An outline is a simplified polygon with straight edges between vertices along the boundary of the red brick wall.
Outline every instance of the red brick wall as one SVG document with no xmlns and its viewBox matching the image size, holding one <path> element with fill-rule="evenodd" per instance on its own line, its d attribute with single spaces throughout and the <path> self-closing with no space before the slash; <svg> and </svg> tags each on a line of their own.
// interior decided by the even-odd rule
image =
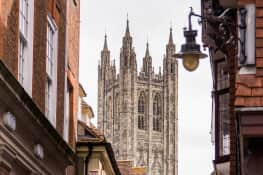
<svg viewBox="0 0 263 175">
<path fill-rule="evenodd" d="M 33 72 L 32 95 L 33 99 L 40 109 L 44 112 L 45 112 L 45 83 L 46 77 L 45 73 L 46 55 L 46 33 L 47 19 L 46 21 L 47 15 L 47 5 L 45 1 L 35 1 L 34 4 L 35 8 L 34 13 L 34 27 L 33 48 L 34 46 L 33 53 Z"/>
<path fill-rule="evenodd" d="M 248 3 L 256 3 L 256 74 L 245 75 L 241 75 L 236 72 L 235 93 L 235 99 L 234 103 L 235 107 L 256 107 L 263 106 L 263 0 L 240 0 L 239 3 L 241 5 Z M 234 135 L 235 131 L 235 127 L 231 127 L 231 131 L 232 135 L 231 140 L 231 175 L 236 175 L 236 161 L 235 157 L 236 151 L 236 135 Z M 234 126 L 235 120 L 235 115 L 234 113 L 231 122 Z"/>
<path fill-rule="evenodd" d="M 257 0 L 240 0 L 240 4 L 252 3 L 256 3 L 256 74 L 246 75 L 237 75 L 236 88 L 236 93 L 235 106 L 252 107 L 259 106 L 263 106 L 263 1 Z"/>
<path fill-rule="evenodd" d="M 68 74 L 68 79 L 72 87 L 72 102 L 71 100 L 72 112 L 70 118 L 70 127 L 69 134 L 70 132 L 69 141 L 72 147 L 75 147 L 75 139 L 77 124 L 77 118 L 79 90 L 79 37 L 80 33 L 79 29 L 80 25 L 80 1 L 76 0 L 76 5 L 74 1 L 75 0 L 69 0 L 68 9 L 68 71 L 67 76 Z"/>
<path fill-rule="evenodd" d="M 65 86 L 65 78 L 66 74 L 65 71 L 66 51 L 66 2 L 65 0 L 61 0 L 54 4 L 53 9 L 54 18 L 55 18 L 59 29 L 58 32 L 58 54 L 57 71 L 58 69 L 57 76 L 57 124 L 57 128 L 59 132 L 63 135 L 64 117 L 64 106 Z"/>
<path fill-rule="evenodd" d="M 43 112 L 45 111 L 45 85 L 46 75 L 45 71 L 46 67 L 46 43 L 47 21 L 47 15 L 50 14 L 54 19 L 58 28 L 58 47 L 57 54 L 58 52 L 57 70 L 57 114 L 56 118 L 57 124 L 57 129 L 60 134 L 63 135 L 64 113 L 64 95 L 65 73 L 65 59 L 66 29 L 66 7 L 65 0 L 49 0 L 45 1 L 35 1 L 35 9 L 34 32 L 34 42 L 33 65 L 33 84 L 32 93 L 33 99 Z"/>
<path fill-rule="evenodd" d="M 1 5 L 0 14 L 0 20 L 1 18 L 0 25 L 0 55 L 0 59 L 6 64 L 9 69 L 13 74 L 13 75 L 17 77 L 17 72 L 18 66 L 17 61 L 18 63 L 18 29 L 18 15 L 19 15 L 18 11 L 19 5 L 18 0 L 13 1 L 9 0 L 5 0 L 7 1 L 0 1 Z"/>
<path fill-rule="evenodd" d="M 50 14 L 55 20 L 58 30 L 58 47 L 57 78 L 58 82 L 57 87 L 57 129 L 61 135 L 63 134 L 64 114 L 64 89 L 66 72 L 65 71 L 66 45 L 66 0 L 34 0 L 34 22 L 33 45 L 33 72 L 32 93 L 32 97 L 34 101 L 42 111 L 44 114 L 45 110 L 45 100 L 46 60 L 46 42 L 47 20 L 47 15 Z M 18 50 L 19 28 L 19 0 L 5 0 L 0 2 L 0 57 L 17 79 L 18 72 Z M 76 41 L 77 49 L 71 51 L 77 53 L 76 59 L 78 60 L 78 43 Z M 78 63 L 77 66 L 73 67 L 76 75 L 78 76 Z M 76 18 L 79 18 L 79 14 Z M 75 39 L 78 41 L 78 38 Z"/>
</svg>

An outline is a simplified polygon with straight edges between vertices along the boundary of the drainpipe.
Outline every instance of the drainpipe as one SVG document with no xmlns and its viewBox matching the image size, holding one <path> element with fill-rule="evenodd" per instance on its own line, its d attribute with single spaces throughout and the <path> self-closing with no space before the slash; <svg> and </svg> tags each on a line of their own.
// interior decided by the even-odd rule
<svg viewBox="0 0 263 175">
<path fill-rule="evenodd" d="M 89 152 L 85 160 L 85 169 L 84 174 L 87 175 L 88 175 L 88 164 L 90 160 L 90 158 L 92 153 L 93 145 L 89 145 L 88 144 Z"/>
</svg>

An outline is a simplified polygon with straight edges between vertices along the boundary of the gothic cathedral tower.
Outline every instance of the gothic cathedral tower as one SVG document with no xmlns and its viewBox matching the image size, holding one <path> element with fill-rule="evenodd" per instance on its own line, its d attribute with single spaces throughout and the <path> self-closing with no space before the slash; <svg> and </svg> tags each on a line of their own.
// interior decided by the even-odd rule
<svg viewBox="0 0 263 175">
<path fill-rule="evenodd" d="M 143 59 L 143 66 L 138 75 L 137 68 L 136 55 L 133 46 L 133 41 L 130 32 L 129 25 L 129 21 L 127 20 L 125 35 L 122 40 L 122 46 L 120 52 L 120 61 L 119 74 L 116 74 L 115 62 L 110 60 L 110 53 L 107 43 L 107 37 L 105 36 L 104 46 L 101 52 L 101 59 L 98 68 L 98 125 L 105 135 L 108 141 L 112 143 L 115 154 L 117 160 L 127 160 L 131 161 L 134 167 L 145 167 L 149 175 L 177 175 L 178 170 L 177 163 L 178 158 L 177 147 L 178 138 L 177 133 L 178 123 L 177 125 L 178 87 L 178 77 L 177 62 L 172 56 L 175 52 L 175 46 L 173 42 L 172 29 L 171 29 L 168 43 L 166 47 L 166 53 L 163 60 L 163 74 L 160 67 L 158 74 L 156 73 L 152 64 L 152 59 L 150 52 L 149 44 L 147 41 L 145 55 Z"/>
</svg>

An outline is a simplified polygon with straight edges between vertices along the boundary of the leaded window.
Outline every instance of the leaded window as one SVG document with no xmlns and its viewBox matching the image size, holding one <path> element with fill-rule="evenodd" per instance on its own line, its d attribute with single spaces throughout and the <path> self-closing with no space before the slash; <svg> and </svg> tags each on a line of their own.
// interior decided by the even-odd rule
<svg viewBox="0 0 263 175">
<path fill-rule="evenodd" d="M 156 94 L 154 98 L 153 105 L 153 130 L 156 131 L 161 131 L 161 127 L 162 123 L 161 118 L 161 99 L 160 94 Z"/>
<path fill-rule="evenodd" d="M 143 92 L 142 91 L 139 97 L 138 106 L 138 128 L 141 129 L 146 129 L 145 113 L 145 96 Z"/>
</svg>

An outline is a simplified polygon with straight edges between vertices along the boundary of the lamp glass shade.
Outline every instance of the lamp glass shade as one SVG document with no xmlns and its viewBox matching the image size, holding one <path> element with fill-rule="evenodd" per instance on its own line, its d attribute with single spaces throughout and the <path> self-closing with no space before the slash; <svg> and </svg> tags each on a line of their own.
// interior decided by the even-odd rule
<svg viewBox="0 0 263 175">
<path fill-rule="evenodd" d="M 183 65 L 185 69 L 189 71 L 193 71 L 196 70 L 199 65 L 199 55 L 195 54 L 184 54 L 183 57 Z"/>
</svg>

